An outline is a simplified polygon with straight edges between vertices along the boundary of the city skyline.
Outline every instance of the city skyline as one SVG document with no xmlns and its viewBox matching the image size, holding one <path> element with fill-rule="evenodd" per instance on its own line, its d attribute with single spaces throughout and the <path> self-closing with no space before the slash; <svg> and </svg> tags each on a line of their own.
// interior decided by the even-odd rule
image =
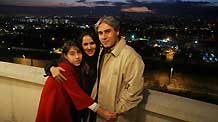
<svg viewBox="0 0 218 122">
<path fill-rule="evenodd" d="M 125 36 L 128 44 L 132 46 L 142 57 L 148 67 L 145 71 L 145 77 L 149 88 L 187 97 L 190 98 L 200 100 L 214 104 L 218 104 L 217 76 L 218 60 L 218 53 L 217 14 L 218 6 L 209 6 L 208 3 L 200 2 L 192 3 L 194 2 L 155 3 L 135 3 L 134 0 L 129 0 L 133 3 L 126 3 L 94 2 L 99 5 L 107 4 L 109 6 L 85 7 L 54 7 L 10 6 L 4 5 L 0 6 L 0 20 L 1 24 L 0 29 L 0 49 L 1 51 L 0 60 L 14 63 L 18 63 L 30 61 L 30 66 L 41 66 L 45 65 L 43 61 L 50 60 L 58 58 L 55 52 L 60 49 L 61 45 L 68 39 L 77 39 L 80 34 L 86 29 L 92 29 L 99 17 L 103 15 L 115 15 L 120 17 L 122 26 L 121 34 Z M 84 2 L 75 2 L 79 4 Z M 39 64 L 34 62 L 43 62 Z"/>
</svg>

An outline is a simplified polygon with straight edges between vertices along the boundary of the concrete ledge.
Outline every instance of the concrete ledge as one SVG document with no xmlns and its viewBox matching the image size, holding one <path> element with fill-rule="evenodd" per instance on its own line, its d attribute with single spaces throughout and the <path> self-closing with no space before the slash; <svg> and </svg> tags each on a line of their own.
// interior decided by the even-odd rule
<svg viewBox="0 0 218 122">
<path fill-rule="evenodd" d="M 17 79 L 25 81 L 31 82 L 31 83 L 44 84 L 44 82 L 46 79 L 46 77 L 42 76 L 46 73 L 44 73 L 44 69 L 42 68 L 30 66 L 18 64 L 13 63 L 3 62 L 0 61 L 0 76 L 5 77 Z"/>
<path fill-rule="evenodd" d="M 166 93 L 164 93 L 152 90 L 148 90 L 145 94 L 144 96 L 146 97 L 147 95 L 147 100 L 146 100 L 142 103 L 140 107 L 141 107 L 147 111 L 160 115 L 176 119 L 183 121 L 192 122 L 218 122 L 218 116 L 217 118 L 218 112 L 218 105 L 216 105 L 199 101 L 187 98 L 174 95 Z"/>
<path fill-rule="evenodd" d="M 0 92 L 0 100 L 2 103 L 0 106 L 0 121 L 23 122 L 34 122 L 35 117 L 37 110 L 42 88 L 46 77 L 43 76 L 45 71 L 41 68 L 30 66 L 18 64 L 9 63 L 5 62 L 0 62 L 0 87 L 2 92 Z M 141 109 L 139 113 L 141 119 L 137 122 L 218 122 L 218 105 L 203 102 L 187 98 L 165 93 L 160 92 L 152 90 L 148 90 L 144 92 L 145 99 L 140 105 Z"/>
</svg>

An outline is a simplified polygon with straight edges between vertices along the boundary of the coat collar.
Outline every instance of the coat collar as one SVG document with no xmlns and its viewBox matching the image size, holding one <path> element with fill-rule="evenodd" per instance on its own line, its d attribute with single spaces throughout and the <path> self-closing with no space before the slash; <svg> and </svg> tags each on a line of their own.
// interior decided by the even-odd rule
<svg viewBox="0 0 218 122">
<path fill-rule="evenodd" d="M 118 56 L 123 48 L 124 48 L 126 44 L 125 37 L 121 37 L 121 39 L 120 40 L 116 42 L 115 46 L 110 49 L 111 50 L 106 52 L 110 53 L 115 56 Z M 103 49 L 104 49 L 102 45 L 101 46 L 101 47 L 99 55 L 99 57 L 102 52 L 103 54 Z"/>
<path fill-rule="evenodd" d="M 112 50 L 111 52 L 114 56 L 118 56 L 123 48 L 124 48 L 126 44 L 125 39 L 126 38 L 122 37 L 121 38 L 116 44 Z"/>
</svg>

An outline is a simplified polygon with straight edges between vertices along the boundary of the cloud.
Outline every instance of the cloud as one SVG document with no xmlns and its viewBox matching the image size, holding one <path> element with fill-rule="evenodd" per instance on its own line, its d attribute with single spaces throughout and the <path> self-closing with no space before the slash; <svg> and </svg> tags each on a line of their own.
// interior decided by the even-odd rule
<svg viewBox="0 0 218 122">
<path fill-rule="evenodd" d="M 114 3 L 107 2 L 103 3 L 91 2 L 20 2 L 15 5 L 17 6 L 33 6 L 48 7 L 90 7 L 105 6 L 115 6 Z"/>
<path fill-rule="evenodd" d="M 86 2 L 86 0 L 77 0 L 79 1 L 75 1 L 78 2 Z"/>
<path fill-rule="evenodd" d="M 102 3 L 90 2 L 74 2 L 68 6 L 73 7 L 91 7 L 104 6 L 116 6 L 112 3 L 108 3 L 110 2 L 106 3 Z"/>
<path fill-rule="evenodd" d="M 124 12 L 128 12 L 141 13 L 150 13 L 153 11 L 151 10 L 146 7 L 129 7 L 127 8 L 123 8 L 120 10 Z"/>
</svg>

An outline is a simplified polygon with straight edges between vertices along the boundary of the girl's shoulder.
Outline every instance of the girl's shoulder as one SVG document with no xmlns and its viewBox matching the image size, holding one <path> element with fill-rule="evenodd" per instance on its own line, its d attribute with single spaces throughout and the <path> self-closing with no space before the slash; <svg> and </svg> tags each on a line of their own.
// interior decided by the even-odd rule
<svg viewBox="0 0 218 122">
<path fill-rule="evenodd" d="M 74 71 L 74 67 L 68 62 L 64 60 L 58 63 L 59 68 L 60 67 L 64 69 L 66 70 L 64 71 Z"/>
</svg>

